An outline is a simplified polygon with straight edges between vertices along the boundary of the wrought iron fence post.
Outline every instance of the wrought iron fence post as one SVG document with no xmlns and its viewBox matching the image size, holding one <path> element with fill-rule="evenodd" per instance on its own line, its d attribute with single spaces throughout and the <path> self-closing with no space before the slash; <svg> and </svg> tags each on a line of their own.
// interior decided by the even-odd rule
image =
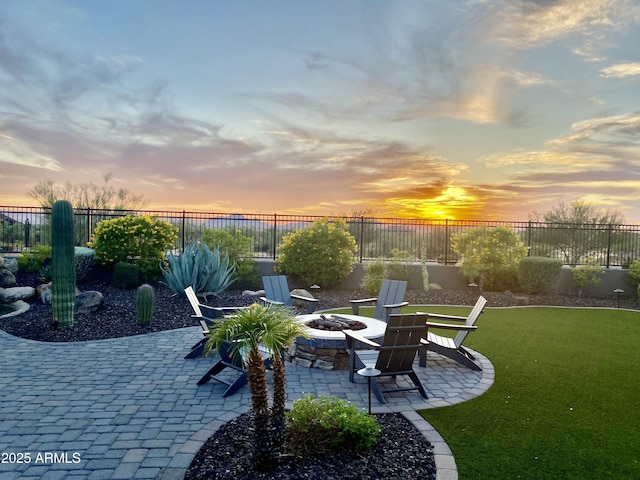
<svg viewBox="0 0 640 480">
<path fill-rule="evenodd" d="M 360 263 L 363 263 L 363 257 L 364 237 L 364 215 L 359 218 L 361 219 L 360 226 L 360 243 L 359 247 L 360 253 Z"/>
<path fill-rule="evenodd" d="M 609 223 L 608 232 L 607 252 L 606 267 L 606 268 L 610 268 L 610 261 L 611 249 L 612 235 L 613 225 Z"/>
<path fill-rule="evenodd" d="M 273 222 L 273 259 L 275 262 L 276 258 L 276 252 L 277 232 L 277 215 L 278 214 L 274 213 Z"/>
<path fill-rule="evenodd" d="M 185 236 L 186 216 L 186 212 L 184 209 L 182 212 L 182 229 L 181 242 L 180 251 L 183 252 L 185 247 Z"/>
<path fill-rule="evenodd" d="M 444 262 L 444 266 L 448 265 L 449 242 L 449 226 L 448 219 L 449 218 L 445 219 L 445 245 Z"/>
<path fill-rule="evenodd" d="M 89 242 L 91 238 L 92 226 L 92 222 L 91 207 L 87 207 L 86 218 L 87 228 L 86 226 L 87 236 L 87 242 Z"/>
</svg>

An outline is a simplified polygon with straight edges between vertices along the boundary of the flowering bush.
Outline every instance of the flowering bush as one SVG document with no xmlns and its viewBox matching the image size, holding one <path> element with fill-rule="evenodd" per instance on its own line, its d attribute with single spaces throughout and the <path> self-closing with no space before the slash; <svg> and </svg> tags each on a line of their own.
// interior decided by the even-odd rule
<svg viewBox="0 0 640 480">
<path fill-rule="evenodd" d="M 126 262 L 138 265 L 144 281 L 152 279 L 158 276 L 160 272 L 159 265 L 164 260 L 165 252 L 173 246 L 177 237 L 178 229 L 166 221 L 148 216 L 135 216 L 130 215 L 109 220 L 104 220 L 98 224 L 88 245 L 95 250 L 95 261 L 101 265 L 110 267 L 119 262 Z"/>
</svg>

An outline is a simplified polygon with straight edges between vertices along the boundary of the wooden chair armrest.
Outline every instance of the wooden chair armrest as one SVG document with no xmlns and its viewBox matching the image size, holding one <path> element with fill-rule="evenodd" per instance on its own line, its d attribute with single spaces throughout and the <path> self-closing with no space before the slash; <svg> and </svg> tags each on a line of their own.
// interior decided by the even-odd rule
<svg viewBox="0 0 640 480">
<path fill-rule="evenodd" d="M 433 317 L 433 318 L 450 320 L 457 321 L 466 321 L 468 317 L 456 316 L 457 315 L 438 314 L 426 312 L 417 312 L 420 313 L 426 313 L 429 317 Z"/>
<path fill-rule="evenodd" d="M 377 298 L 370 298 L 366 299 L 356 299 L 350 300 L 350 303 L 355 304 L 357 304 L 369 302 L 373 302 L 377 301 Z"/>
<path fill-rule="evenodd" d="M 282 302 L 269 299 L 266 297 L 259 297 L 260 300 L 266 303 L 268 303 L 274 305 L 279 305 L 281 306 L 285 304 Z"/>
<path fill-rule="evenodd" d="M 409 305 L 409 301 L 405 301 L 400 303 L 394 304 L 388 304 L 382 306 L 387 309 L 391 309 L 400 308 Z"/>
<path fill-rule="evenodd" d="M 293 299 L 310 302 L 316 303 L 319 302 L 319 299 L 315 298 L 311 298 L 297 295 L 291 294 L 291 298 Z"/>
<path fill-rule="evenodd" d="M 478 327 L 474 325 L 459 325 L 443 323 L 430 322 L 426 322 L 425 324 L 427 328 L 435 328 L 453 330 L 464 331 L 468 331 L 477 330 Z"/>
<path fill-rule="evenodd" d="M 362 336 L 351 330 L 343 330 L 343 332 L 347 338 L 347 342 L 350 343 L 349 340 L 354 340 L 365 344 L 374 348 L 379 349 L 380 345 L 377 343 Z"/>
</svg>

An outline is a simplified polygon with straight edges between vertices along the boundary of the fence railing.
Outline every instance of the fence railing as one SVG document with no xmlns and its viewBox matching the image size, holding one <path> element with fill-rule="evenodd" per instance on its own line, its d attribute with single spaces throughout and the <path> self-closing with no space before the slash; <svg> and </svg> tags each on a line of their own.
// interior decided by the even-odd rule
<svg viewBox="0 0 640 480">
<path fill-rule="evenodd" d="M 531 255 L 558 258 L 566 264 L 579 265 L 588 257 L 593 257 L 603 266 L 623 266 L 640 257 L 640 225 L 567 224 L 525 221 L 437 220 L 390 218 L 352 217 L 341 217 L 347 224 L 358 245 L 358 258 L 360 262 L 372 259 L 392 259 L 437 261 L 443 263 L 455 263 L 458 259 L 452 248 L 452 235 L 477 227 L 506 226 L 519 235 Z M 309 224 L 324 216 L 265 214 L 239 214 L 152 210 L 134 211 L 75 208 L 75 244 L 81 246 L 86 245 L 100 221 L 130 214 L 147 215 L 165 220 L 177 227 L 179 234 L 174 248 L 180 252 L 190 241 L 201 239 L 204 229 L 223 229 L 238 231 L 251 238 L 251 253 L 256 258 L 276 258 L 279 246 L 284 235 Z M 12 207 L 0 206 L 0 252 L 17 253 L 42 245 L 50 245 L 51 232 L 50 209 L 38 207 Z"/>
</svg>

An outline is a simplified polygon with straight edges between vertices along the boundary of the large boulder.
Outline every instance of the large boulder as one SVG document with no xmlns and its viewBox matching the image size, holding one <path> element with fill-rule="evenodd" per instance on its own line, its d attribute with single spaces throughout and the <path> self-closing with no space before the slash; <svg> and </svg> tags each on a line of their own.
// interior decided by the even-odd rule
<svg viewBox="0 0 640 480">
<path fill-rule="evenodd" d="M 80 293 L 76 296 L 75 311 L 78 314 L 89 314 L 94 312 L 101 308 L 104 302 L 104 298 L 101 292 L 95 291 L 88 291 Z"/>
<path fill-rule="evenodd" d="M 5 268 L 15 275 L 18 272 L 19 268 L 18 261 L 16 257 L 0 257 L 0 268 L 4 267 Z"/>
<path fill-rule="evenodd" d="M 0 288 L 0 303 L 7 303 L 7 304 L 31 298 L 35 296 L 35 289 L 32 287 L 11 287 L 9 288 Z"/>
<path fill-rule="evenodd" d="M 16 284 L 16 279 L 14 274 L 8 269 L 4 267 L 0 267 L 0 287 L 6 288 L 10 287 L 14 287 Z"/>
</svg>

